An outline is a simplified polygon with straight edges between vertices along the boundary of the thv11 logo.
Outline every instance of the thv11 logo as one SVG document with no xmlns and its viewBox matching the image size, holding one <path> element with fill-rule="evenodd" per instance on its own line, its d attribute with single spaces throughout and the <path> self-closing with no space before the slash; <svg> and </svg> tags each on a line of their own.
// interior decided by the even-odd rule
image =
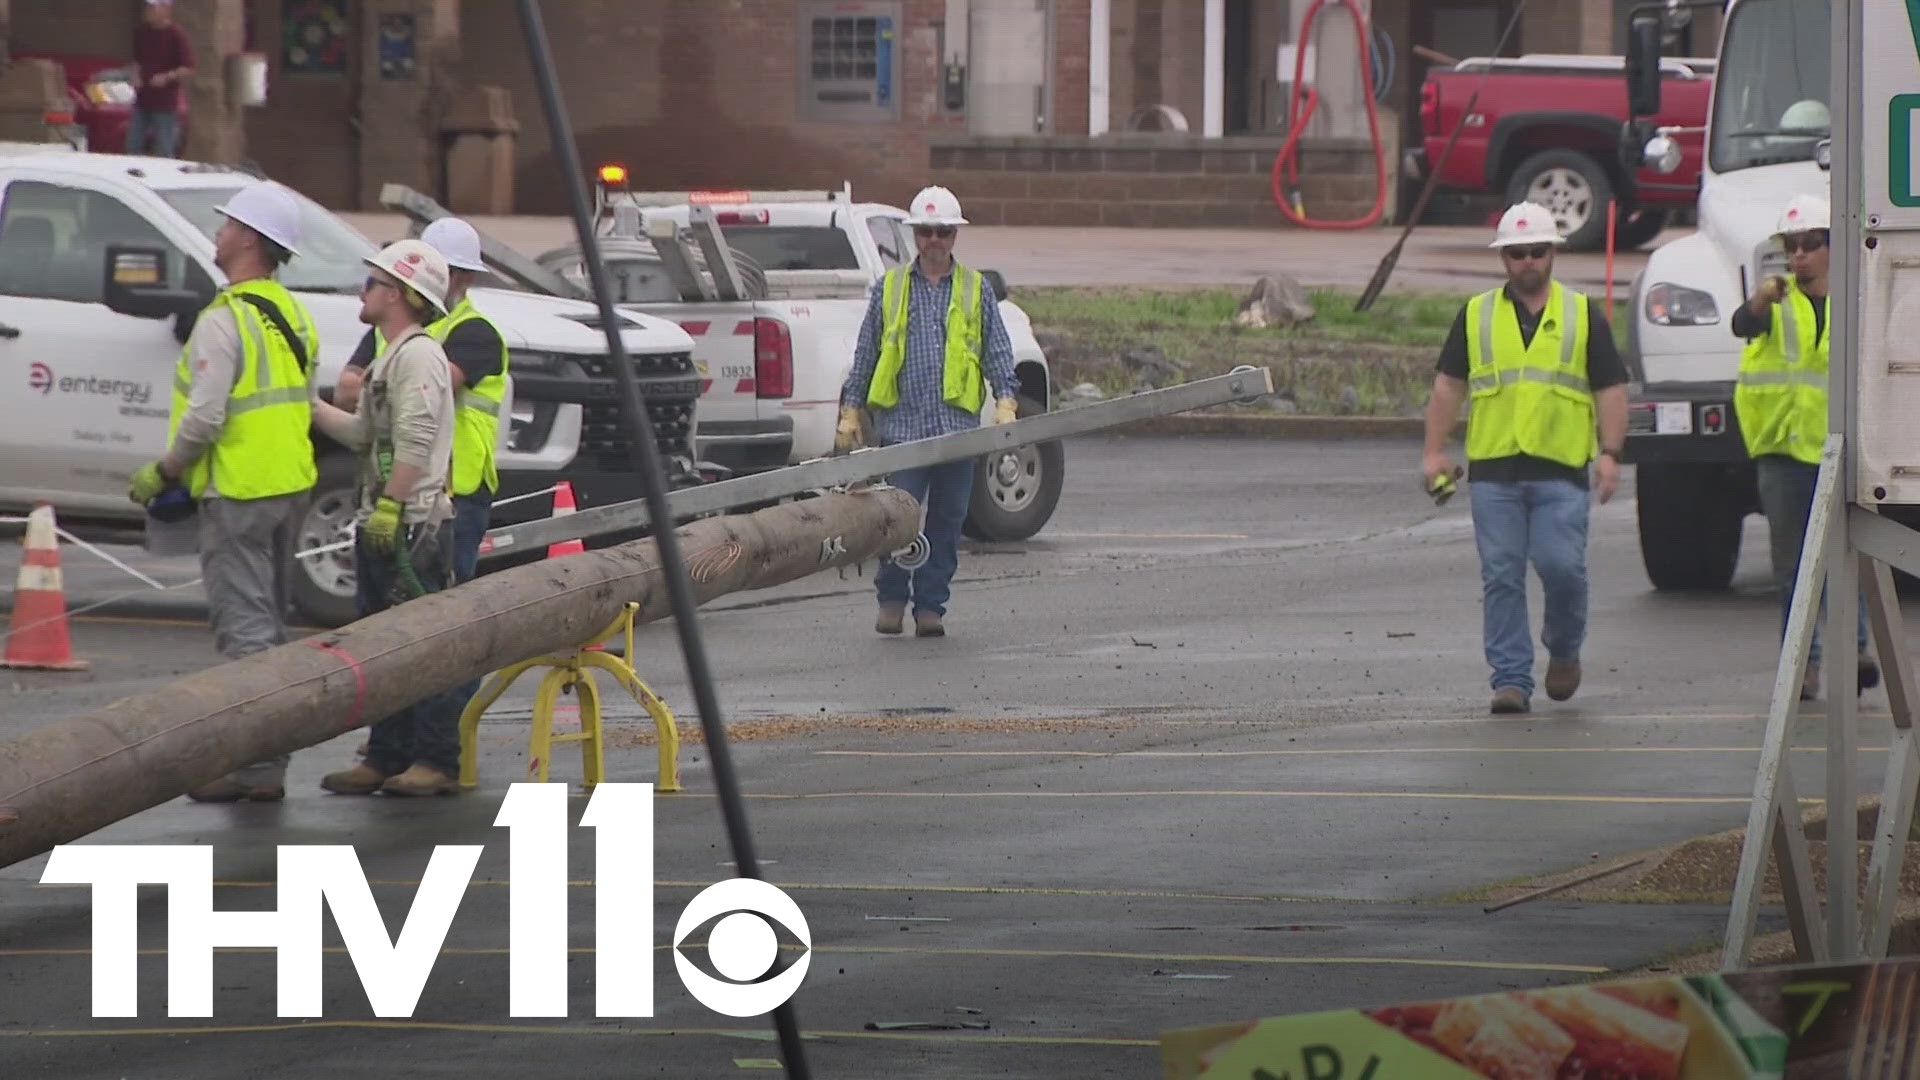
<svg viewBox="0 0 1920 1080">
<path fill-rule="evenodd" d="M 376 1016 L 411 1017 L 483 850 L 483 845 L 437 845 L 398 937 L 390 938 L 356 851 L 350 845 L 279 845 L 277 911 L 214 911 L 213 860 L 210 846 L 60 845 L 53 850 L 40 884 L 92 885 L 92 1016 L 137 1017 L 137 889 L 141 884 L 167 887 L 168 1016 L 211 1017 L 213 952 L 217 948 L 273 948 L 277 954 L 278 1016 L 316 1018 L 322 1014 L 322 902 L 331 913 Z M 706 887 L 683 908 L 673 938 L 675 964 L 682 983 L 699 1002 L 724 1016 L 749 1017 L 768 1013 L 796 994 L 811 961 L 811 935 L 800 909 L 783 890 L 758 879 L 734 878 Z M 654 798 L 650 783 L 598 784 L 580 822 L 595 831 L 595 1015 L 602 1018 L 653 1016 Z M 493 824 L 509 828 L 510 1016 L 568 1017 L 568 784 L 514 783 Z M 693 930 L 718 916 L 707 945 L 715 970 L 737 983 L 715 979 L 693 965 L 679 948 Z M 762 980 L 778 956 L 778 940 L 763 914 L 785 923 L 803 947 L 799 958 L 778 975 Z"/>
</svg>

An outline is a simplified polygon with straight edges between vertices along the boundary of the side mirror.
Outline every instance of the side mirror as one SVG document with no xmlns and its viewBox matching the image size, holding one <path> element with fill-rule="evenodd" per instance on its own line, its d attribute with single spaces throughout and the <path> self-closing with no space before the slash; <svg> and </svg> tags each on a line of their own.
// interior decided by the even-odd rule
<svg viewBox="0 0 1920 1080">
<path fill-rule="evenodd" d="M 111 311 L 140 318 L 191 318 L 204 303 L 198 295 L 190 290 L 169 288 L 166 284 L 166 252 L 160 248 L 115 244 L 107 247 L 105 257 L 103 299 Z"/>
<path fill-rule="evenodd" d="M 1002 273 L 997 270 L 983 270 L 982 275 L 985 281 L 993 290 L 997 299 L 1004 300 L 1009 297 L 1009 290 Z"/>
<path fill-rule="evenodd" d="M 1661 110 L 1662 88 L 1660 65 L 1664 34 L 1661 15 L 1641 10 L 1634 13 L 1628 26 L 1628 46 L 1625 64 L 1629 111 L 1632 117 L 1652 117 Z"/>
</svg>

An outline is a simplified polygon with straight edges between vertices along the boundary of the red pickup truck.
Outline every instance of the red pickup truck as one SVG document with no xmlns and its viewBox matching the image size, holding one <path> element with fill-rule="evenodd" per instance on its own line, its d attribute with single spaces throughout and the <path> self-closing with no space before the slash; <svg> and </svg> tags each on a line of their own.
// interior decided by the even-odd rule
<svg viewBox="0 0 1920 1080">
<path fill-rule="evenodd" d="M 1424 181 L 1458 127 L 1462 132 L 1439 172 L 1438 187 L 1455 191 L 1492 193 L 1504 206 L 1531 200 L 1552 210 L 1571 250 L 1604 248 L 1609 200 L 1619 203 L 1614 244 L 1625 251 L 1652 241 L 1678 211 L 1692 210 L 1697 198 L 1715 60 L 1666 57 L 1659 125 L 1693 129 L 1675 136 L 1683 154 L 1680 169 L 1666 176 L 1644 167 L 1628 175 L 1620 161 L 1621 136 L 1629 117 L 1623 56 L 1531 54 L 1515 58 L 1475 58 L 1430 71 L 1422 87 L 1420 114 L 1422 140 L 1408 164 Z M 1471 113 L 1466 111 L 1477 87 L 1479 92 Z"/>
</svg>

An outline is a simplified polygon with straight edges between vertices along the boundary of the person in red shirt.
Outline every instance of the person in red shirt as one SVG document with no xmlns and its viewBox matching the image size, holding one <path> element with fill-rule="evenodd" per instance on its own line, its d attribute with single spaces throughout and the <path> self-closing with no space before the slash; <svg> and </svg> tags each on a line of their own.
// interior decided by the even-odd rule
<svg viewBox="0 0 1920 1080">
<path fill-rule="evenodd" d="M 135 32 L 133 56 L 135 66 L 134 79 L 138 94 L 131 116 L 126 143 L 127 154 L 145 154 L 150 135 L 156 156 L 176 157 L 179 138 L 178 113 L 182 80 L 193 72 L 193 55 L 186 34 L 172 19 L 172 0 L 146 0 L 142 22 Z"/>
</svg>

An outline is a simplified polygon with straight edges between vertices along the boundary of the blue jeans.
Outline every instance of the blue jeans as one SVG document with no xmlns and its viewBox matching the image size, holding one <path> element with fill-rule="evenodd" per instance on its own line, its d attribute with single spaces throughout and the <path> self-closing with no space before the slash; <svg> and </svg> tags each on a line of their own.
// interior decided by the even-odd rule
<svg viewBox="0 0 1920 1080">
<path fill-rule="evenodd" d="M 460 745 L 458 721 L 471 692 L 462 686 L 424 698 L 371 725 L 365 762 L 385 773 L 396 774 L 416 763 L 433 767 L 451 776 L 458 773 Z M 355 547 L 357 599 L 362 618 L 395 605 L 399 572 L 396 556 L 370 554 L 361 540 Z M 415 574 L 427 592 L 438 592 L 452 585 L 453 530 L 444 523 L 431 538 L 416 543 L 417 527 L 407 526 L 405 542 L 414 544 L 411 556 Z"/>
<path fill-rule="evenodd" d="M 1768 521 L 1772 565 L 1781 603 L 1781 636 L 1783 641 L 1791 609 L 1805 534 L 1810 518 L 1819 467 L 1781 455 L 1765 455 L 1756 459 L 1757 482 L 1763 512 Z M 1824 588 L 1808 659 L 1809 664 L 1819 664 L 1826 611 L 1826 595 Z M 1863 658 L 1868 649 L 1867 608 L 1863 597 L 1858 607 L 1858 642 Z"/>
<path fill-rule="evenodd" d="M 177 156 L 179 131 L 177 113 L 170 111 L 146 111 L 136 108 L 131 112 L 126 139 L 126 153 L 130 155 L 143 155 L 149 134 L 154 144 L 154 156 L 172 158 Z"/>
<path fill-rule="evenodd" d="M 1589 492 L 1579 484 L 1566 480 L 1533 480 L 1510 482 L 1475 482 L 1470 485 L 1471 507 L 1483 579 L 1483 629 L 1486 660 L 1492 669 L 1492 688 L 1515 687 L 1530 697 L 1535 685 L 1525 576 L 1530 562 L 1540 578 L 1545 600 L 1542 641 L 1552 659 L 1577 660 L 1585 638 L 1588 604 L 1586 553 L 1589 524 Z"/>
<path fill-rule="evenodd" d="M 958 543 L 969 506 L 979 461 L 968 459 L 889 475 L 888 483 L 911 494 L 923 507 L 925 520 L 924 531 L 931 549 L 928 561 L 910 575 L 883 556 L 876 573 L 876 589 L 880 604 L 912 604 L 913 611 L 944 615 L 950 595 L 950 584 L 958 565 Z"/>
<path fill-rule="evenodd" d="M 479 545 L 489 525 L 493 494 L 483 485 L 470 494 L 452 496 L 455 513 L 453 521 L 454 569 L 456 584 L 472 580 L 476 573 Z"/>
</svg>

